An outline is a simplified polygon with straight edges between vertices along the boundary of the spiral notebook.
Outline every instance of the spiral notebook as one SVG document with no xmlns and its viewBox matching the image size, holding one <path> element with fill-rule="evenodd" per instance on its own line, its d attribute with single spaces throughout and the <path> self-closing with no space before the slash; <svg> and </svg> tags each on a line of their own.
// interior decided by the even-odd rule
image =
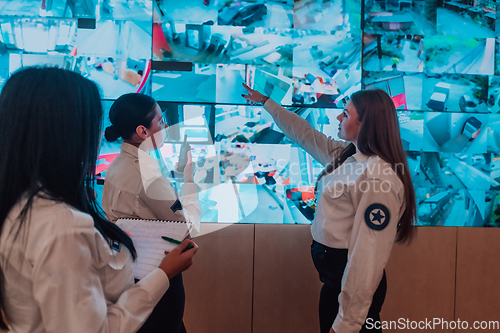
<svg viewBox="0 0 500 333">
<path fill-rule="evenodd" d="M 188 236 L 190 231 L 188 223 L 184 221 L 143 220 L 141 219 L 118 219 L 116 224 L 128 234 L 133 241 L 137 253 L 137 257 L 133 264 L 134 276 L 137 279 L 141 279 L 158 267 L 165 255 L 163 251 L 172 251 L 177 245 L 161 238 L 164 236 L 181 241 Z"/>
</svg>

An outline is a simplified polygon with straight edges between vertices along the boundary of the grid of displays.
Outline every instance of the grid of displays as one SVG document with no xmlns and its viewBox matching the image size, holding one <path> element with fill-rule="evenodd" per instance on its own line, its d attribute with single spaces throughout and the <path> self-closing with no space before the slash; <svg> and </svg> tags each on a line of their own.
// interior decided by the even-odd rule
<svg viewBox="0 0 500 333">
<path fill-rule="evenodd" d="M 284 136 L 261 106 L 250 105 L 242 96 L 244 83 L 264 93 L 304 118 L 318 130 L 337 139 L 338 117 L 343 99 L 357 90 L 379 88 L 389 92 L 398 110 L 402 137 L 417 195 L 419 225 L 500 227 L 500 26 L 496 25 L 497 3 L 492 0 L 252 0 L 243 1 L 223 0 L 28 0 L 10 1 L 0 0 L 0 89 L 11 73 L 25 66 L 48 65 L 70 69 L 96 82 L 100 88 L 106 113 L 114 100 L 124 93 L 137 92 L 149 94 L 158 101 L 169 123 L 168 141 L 156 156 L 169 170 L 174 170 L 181 144 L 185 136 L 191 145 L 196 167 L 195 180 L 200 186 L 204 222 L 237 223 L 311 223 L 315 206 L 313 188 L 322 166 Z M 120 143 L 103 142 L 96 172 L 101 183 L 108 167 L 119 152 Z M 177 187 L 183 176 L 171 171 L 172 180 Z"/>
</svg>

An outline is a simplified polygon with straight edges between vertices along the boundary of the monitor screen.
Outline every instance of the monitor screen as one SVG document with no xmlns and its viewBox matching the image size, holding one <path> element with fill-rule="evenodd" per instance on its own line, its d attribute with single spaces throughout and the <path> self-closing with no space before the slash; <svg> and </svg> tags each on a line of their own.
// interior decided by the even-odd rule
<svg viewBox="0 0 500 333">
<path fill-rule="evenodd" d="M 19 68 L 31 66 L 55 66 L 75 71 L 99 85 L 105 113 L 104 125 L 109 125 L 109 109 L 115 99 L 125 93 L 136 92 L 151 95 L 158 103 L 169 126 L 165 145 L 153 155 L 171 171 L 169 180 L 179 188 L 183 176 L 175 171 L 184 138 L 190 146 L 196 166 L 194 181 L 201 187 L 200 196 L 204 222 L 237 223 L 311 223 L 316 206 L 314 188 L 318 176 L 324 167 L 284 134 L 263 107 L 246 101 L 244 84 L 263 93 L 301 117 L 317 130 L 338 140 L 338 116 L 349 96 L 360 89 L 382 89 L 390 95 L 397 109 L 401 136 L 417 196 L 419 226 L 500 226 L 500 64 L 499 31 L 494 1 L 291 0 L 203 1 L 104 0 L 100 2 L 51 0 L 38 2 L 6 2 L 0 15 L 0 89 L 8 77 Z M 98 198 L 106 170 L 120 151 L 121 141 L 112 143 L 103 141 L 96 169 Z"/>
</svg>

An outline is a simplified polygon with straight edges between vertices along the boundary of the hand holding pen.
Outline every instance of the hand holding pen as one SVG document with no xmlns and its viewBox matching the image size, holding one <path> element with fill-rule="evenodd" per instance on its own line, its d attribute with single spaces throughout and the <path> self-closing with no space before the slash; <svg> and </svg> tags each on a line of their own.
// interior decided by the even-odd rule
<svg viewBox="0 0 500 333">
<path fill-rule="evenodd" d="M 163 238 L 164 240 L 178 245 L 182 244 L 182 242 L 172 238 L 166 236 L 162 236 L 162 240 Z M 190 249 L 194 247 L 192 244 L 188 244 L 186 249 Z"/>
<path fill-rule="evenodd" d="M 193 242 L 187 239 L 175 248 L 169 252 L 165 251 L 166 256 L 163 259 L 159 266 L 159 268 L 163 270 L 169 279 L 171 279 L 182 272 L 189 268 L 192 264 L 193 257 L 198 250 L 198 246 Z M 188 250 L 188 246 L 191 246 L 192 248 Z"/>
</svg>

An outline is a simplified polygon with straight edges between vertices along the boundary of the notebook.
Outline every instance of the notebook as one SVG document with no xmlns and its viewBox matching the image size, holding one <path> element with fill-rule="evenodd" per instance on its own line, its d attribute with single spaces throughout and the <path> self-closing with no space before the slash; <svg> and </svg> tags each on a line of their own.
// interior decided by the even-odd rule
<svg viewBox="0 0 500 333">
<path fill-rule="evenodd" d="M 137 257 L 133 264 L 134 276 L 137 279 L 141 279 L 158 267 L 165 255 L 163 251 L 170 251 L 178 245 L 162 239 L 162 235 L 180 241 L 184 240 L 189 234 L 190 231 L 189 224 L 184 221 L 171 221 L 153 220 L 131 219 L 118 219 L 116 224 L 130 236 L 137 252 Z"/>
</svg>

